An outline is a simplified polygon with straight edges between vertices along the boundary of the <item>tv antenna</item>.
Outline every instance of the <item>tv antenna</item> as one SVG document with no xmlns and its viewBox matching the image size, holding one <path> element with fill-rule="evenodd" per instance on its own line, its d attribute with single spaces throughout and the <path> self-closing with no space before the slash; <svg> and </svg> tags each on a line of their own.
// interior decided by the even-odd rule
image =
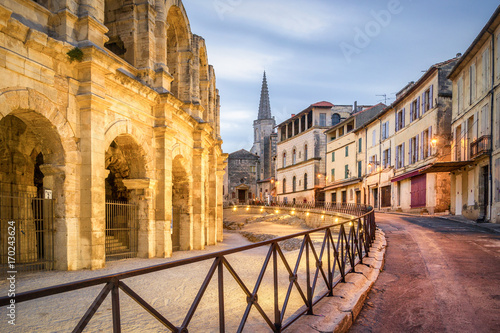
<svg viewBox="0 0 500 333">
<path fill-rule="evenodd" d="M 380 95 L 375 95 L 377 96 L 384 97 L 384 104 L 387 105 L 387 94 L 382 94 Z"/>
</svg>

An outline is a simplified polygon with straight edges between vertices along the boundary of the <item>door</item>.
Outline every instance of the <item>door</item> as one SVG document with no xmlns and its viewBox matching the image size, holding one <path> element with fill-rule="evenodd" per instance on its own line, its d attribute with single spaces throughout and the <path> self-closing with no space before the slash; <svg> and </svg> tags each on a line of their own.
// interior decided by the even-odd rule
<svg viewBox="0 0 500 333">
<path fill-rule="evenodd" d="M 426 205 L 426 175 L 424 174 L 412 178 L 411 181 L 411 208 L 416 208 L 425 207 Z"/>
<path fill-rule="evenodd" d="M 456 188 L 455 207 L 455 215 L 462 215 L 462 175 L 457 175 L 456 178 Z"/>
<path fill-rule="evenodd" d="M 479 191 L 479 197 L 480 211 L 479 218 L 485 220 L 487 219 L 488 212 L 489 198 L 489 180 L 488 182 L 489 166 L 485 166 L 481 168 L 480 176 Z"/>
<path fill-rule="evenodd" d="M 238 199 L 239 203 L 245 203 L 246 201 L 246 190 L 238 190 Z"/>
</svg>

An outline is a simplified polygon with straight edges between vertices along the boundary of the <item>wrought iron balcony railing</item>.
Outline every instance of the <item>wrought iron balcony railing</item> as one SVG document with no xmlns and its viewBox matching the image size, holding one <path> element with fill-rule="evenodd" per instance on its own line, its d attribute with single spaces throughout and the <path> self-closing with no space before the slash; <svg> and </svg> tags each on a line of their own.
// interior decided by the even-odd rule
<svg viewBox="0 0 500 333">
<path fill-rule="evenodd" d="M 470 143 L 470 147 L 471 159 L 475 159 L 481 156 L 490 152 L 491 148 L 491 136 L 487 135 L 485 135 Z"/>
<path fill-rule="evenodd" d="M 111 315 L 109 319 L 114 332 L 121 332 L 122 321 L 120 311 L 121 304 L 120 295 L 126 295 L 137 303 L 169 331 L 186 333 L 189 329 L 196 331 L 192 324 L 193 317 L 200 311 L 200 303 L 207 294 L 211 279 L 215 281 L 213 294 L 216 301 L 209 310 L 211 315 L 218 313 L 218 327 L 204 327 L 204 331 L 243 331 L 253 308 L 259 314 L 253 318 L 273 332 L 280 332 L 288 327 L 303 314 L 314 314 L 314 307 L 322 298 L 333 295 L 333 290 L 339 283 L 344 282 L 347 274 L 355 271 L 355 266 L 366 257 L 375 238 L 376 225 L 374 212 L 371 206 L 346 204 L 321 205 L 317 202 L 302 205 L 307 211 L 336 210 L 356 217 L 348 221 L 232 249 L 129 271 L 16 294 L 15 300 L 16 304 L 54 295 L 70 293 L 79 290 L 83 293 L 89 292 L 93 286 L 103 286 L 102 290 L 75 327 L 73 332 L 83 332 L 109 294 L 111 294 Z M 184 318 L 173 318 L 171 309 L 163 307 L 154 307 L 138 294 L 144 291 L 140 288 L 132 289 L 133 283 L 125 280 L 144 275 L 189 265 L 188 269 L 198 270 L 205 277 L 201 287 L 194 287 L 196 297 L 187 300 L 192 305 Z M 268 248 L 262 266 L 255 267 L 258 277 L 256 282 L 250 284 L 241 277 L 249 268 L 239 269 L 235 263 L 235 254 L 258 248 Z M 237 304 L 228 304 L 229 295 L 227 282 L 238 285 L 243 294 L 240 300 L 231 298 L 232 302 L 237 302 L 246 310 L 235 319 L 230 310 Z M 296 258 L 285 255 L 280 243 L 293 238 L 301 239 L 301 245 Z M 293 291 L 299 300 L 298 309 L 290 309 L 290 298 Z M 0 297 L 0 308 L 10 305 L 11 297 Z M 178 299 L 184 297 L 184 291 L 181 295 L 165 294 L 165 298 Z M 320 233 L 323 242 L 314 242 L 312 237 Z M 211 266 L 208 272 L 198 268 L 205 263 Z M 290 206 L 283 203 L 275 203 L 279 206 Z M 153 286 L 140 285 L 145 289 Z"/>
</svg>

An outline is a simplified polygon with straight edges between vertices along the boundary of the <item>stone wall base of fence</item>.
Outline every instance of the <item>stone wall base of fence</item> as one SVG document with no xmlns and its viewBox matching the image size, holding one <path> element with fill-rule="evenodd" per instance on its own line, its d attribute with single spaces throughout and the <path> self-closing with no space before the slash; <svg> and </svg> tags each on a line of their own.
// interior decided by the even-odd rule
<svg viewBox="0 0 500 333">
<path fill-rule="evenodd" d="M 302 333 L 307 332 L 333 332 L 337 333 L 342 332 L 347 332 L 352 325 L 359 314 L 371 289 L 378 277 L 384 266 L 385 255 L 387 243 L 385 238 L 385 234 L 379 229 L 376 230 L 376 238 L 372 246 L 368 257 L 363 259 L 363 264 L 358 264 L 355 268 L 356 273 L 349 273 L 346 278 L 346 283 L 340 283 L 334 290 L 332 297 L 326 297 L 319 302 L 314 308 L 314 315 L 305 315 L 300 318 L 287 329 L 286 332 Z"/>
</svg>

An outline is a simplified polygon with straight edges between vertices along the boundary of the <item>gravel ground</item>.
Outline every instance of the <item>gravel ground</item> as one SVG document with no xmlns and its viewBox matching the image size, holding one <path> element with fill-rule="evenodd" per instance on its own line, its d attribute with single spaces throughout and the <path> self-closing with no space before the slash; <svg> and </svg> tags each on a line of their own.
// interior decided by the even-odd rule
<svg viewBox="0 0 500 333">
<path fill-rule="evenodd" d="M 127 279 L 123 281 L 175 325 L 180 326 L 194 299 L 213 261 L 208 261 Z M 17 326 L 7 325 L 6 308 L 0 308 L 0 332 L 70 332 L 104 286 L 94 287 L 17 304 Z M 109 262 L 105 269 L 93 271 L 62 272 L 58 271 L 25 274 L 18 276 L 16 291 L 21 292 L 153 265 L 250 244 L 250 241 L 237 231 L 227 231 L 224 236 L 224 241 L 201 251 L 175 252 L 172 258 L 164 259 L 131 259 Z M 306 226 L 294 219 L 271 217 L 272 223 L 263 217 L 247 216 L 232 217 L 232 223 L 241 224 L 240 231 L 248 237 L 258 241 L 260 237 L 284 236 L 307 230 Z M 165 328 L 125 294 L 121 292 L 120 297 L 122 332 L 164 332 Z M 189 326 L 190 332 L 218 332 L 218 309 L 217 274 L 215 274 Z M 253 291 L 268 250 L 268 246 L 225 257 L 250 291 Z M 224 270 L 224 292 L 226 332 L 236 331 L 246 307 L 246 296 L 227 270 Z M 274 321 L 273 308 L 273 281 L 271 260 L 258 293 L 259 297 L 258 302 L 272 322 Z M 112 332 L 110 295 L 108 296 L 88 325 L 86 332 Z M 270 331 L 254 306 L 244 329 L 249 332 L 266 332 Z M 278 259 L 279 273 L 279 303 L 281 308 L 289 283 L 289 276 L 282 261 Z M 298 240 L 291 239 L 289 244 L 283 244 L 285 256 L 293 271 L 299 252 L 297 248 Z M 303 301 L 295 288 L 291 295 L 285 316 L 287 318 L 303 306 Z M 305 261 L 301 259 L 298 280 L 305 293 Z M 0 294 L 6 295 L 8 287 L 6 280 L 0 282 Z M 317 252 L 321 251 L 318 243 L 324 236 L 318 234 L 313 240 Z M 324 288 L 324 282 L 318 282 L 317 291 Z M 311 279 L 315 275 L 312 268 Z"/>
</svg>

